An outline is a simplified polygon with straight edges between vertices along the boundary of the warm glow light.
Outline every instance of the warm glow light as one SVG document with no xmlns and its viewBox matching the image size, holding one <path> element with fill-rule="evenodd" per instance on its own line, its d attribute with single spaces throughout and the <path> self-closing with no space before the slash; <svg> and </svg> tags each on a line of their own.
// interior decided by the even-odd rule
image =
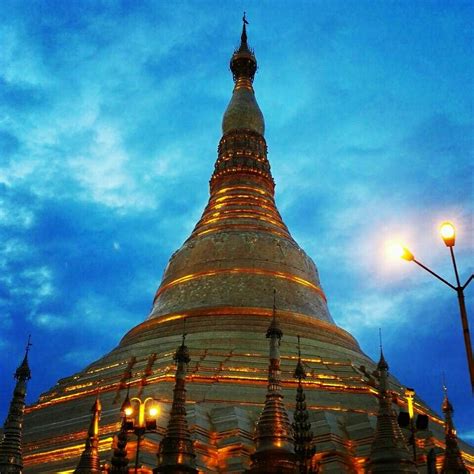
<svg viewBox="0 0 474 474">
<path fill-rule="evenodd" d="M 149 414 L 151 417 L 155 417 L 159 415 L 158 414 L 159 411 L 157 407 L 151 407 L 149 410 Z"/>
<path fill-rule="evenodd" d="M 414 409 L 413 404 L 415 392 L 412 388 L 406 388 L 405 393 L 406 398 L 407 396 L 407 403 L 408 411 L 410 419 L 414 419 Z"/>
<path fill-rule="evenodd" d="M 407 248 L 398 243 L 393 242 L 388 245 L 388 250 L 390 255 L 397 258 L 401 258 L 405 260 L 410 261 L 414 260 L 414 256 L 413 255 Z"/>
<path fill-rule="evenodd" d="M 128 408 L 127 406 L 124 410 L 125 415 L 128 417 L 132 415 L 134 410 L 133 409 L 130 405 Z"/>
<path fill-rule="evenodd" d="M 453 224 L 449 222 L 445 222 L 441 224 L 440 229 L 440 233 L 443 240 L 446 245 L 446 246 L 450 247 L 454 246 L 455 242 L 455 228 Z"/>
</svg>

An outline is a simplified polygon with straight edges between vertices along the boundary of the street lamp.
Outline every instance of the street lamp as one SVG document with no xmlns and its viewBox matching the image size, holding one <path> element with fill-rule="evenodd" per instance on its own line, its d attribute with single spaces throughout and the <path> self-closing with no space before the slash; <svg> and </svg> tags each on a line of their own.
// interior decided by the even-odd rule
<svg viewBox="0 0 474 474">
<path fill-rule="evenodd" d="M 159 413 L 159 408 L 154 398 L 148 397 L 142 401 L 139 397 L 134 397 L 130 399 L 128 393 L 122 405 L 121 409 L 122 415 L 125 420 L 125 427 L 128 432 L 133 432 L 137 437 L 137 442 L 135 464 L 135 474 L 138 474 L 138 467 L 140 443 L 147 431 L 155 431 L 157 427 L 156 419 Z"/>
<path fill-rule="evenodd" d="M 416 435 L 417 431 L 426 430 L 428 427 L 428 422 L 429 420 L 427 415 L 418 414 L 415 420 L 414 405 L 414 401 L 415 391 L 411 388 L 406 387 L 405 394 L 407 401 L 407 406 L 408 412 L 400 411 L 398 417 L 398 423 L 401 428 L 405 428 L 410 430 L 410 435 L 409 442 L 412 446 L 414 463 L 417 464 L 417 456 Z"/>
<path fill-rule="evenodd" d="M 474 277 L 473 273 L 462 286 L 458 271 L 453 248 L 455 244 L 456 233 L 454 225 L 450 222 L 444 222 L 440 227 L 440 233 L 445 245 L 449 248 L 454 269 L 456 281 L 456 286 L 450 283 L 433 271 L 417 260 L 411 252 L 407 248 L 400 245 L 393 246 L 393 250 L 399 257 L 408 261 L 412 261 L 452 289 L 457 293 L 465 345 L 472 392 L 474 393 L 474 362 L 466 308 L 464 294 L 464 290 Z"/>
</svg>

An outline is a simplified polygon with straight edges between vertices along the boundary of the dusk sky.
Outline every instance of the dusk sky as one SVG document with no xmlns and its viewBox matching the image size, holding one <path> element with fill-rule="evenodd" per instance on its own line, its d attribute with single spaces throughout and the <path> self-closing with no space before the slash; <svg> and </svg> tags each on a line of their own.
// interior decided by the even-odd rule
<svg viewBox="0 0 474 474">
<path fill-rule="evenodd" d="M 216 159 L 222 116 L 234 88 L 228 62 L 240 39 L 242 11 L 247 10 L 249 42 L 260 64 L 253 87 L 266 121 L 266 136 L 279 209 L 294 238 L 315 261 L 334 321 L 354 335 L 367 355 L 378 359 L 378 327 L 382 328 L 384 352 L 392 373 L 439 413 L 442 399 L 441 375 L 444 371 L 460 437 L 474 442 L 474 407 L 455 292 L 410 263 L 387 257 L 386 242 L 400 239 L 420 260 L 454 283 L 449 252 L 438 235 L 438 225 L 448 219 L 457 225 L 456 254 L 463 282 L 474 271 L 474 205 L 473 138 L 474 74 L 473 1 L 366 1 L 362 0 L 294 1 L 65 1 L 1 0 L 0 9 L 0 309 L 0 424 L 5 416 L 15 380 L 10 376 L 21 361 L 28 334 L 32 334 L 31 375 L 27 400 L 31 404 L 60 378 L 73 374 L 115 347 L 127 330 L 145 320 L 169 257 L 188 237 L 208 200 L 208 182 Z M 465 290 L 471 330 L 474 334 L 474 283 Z"/>
</svg>

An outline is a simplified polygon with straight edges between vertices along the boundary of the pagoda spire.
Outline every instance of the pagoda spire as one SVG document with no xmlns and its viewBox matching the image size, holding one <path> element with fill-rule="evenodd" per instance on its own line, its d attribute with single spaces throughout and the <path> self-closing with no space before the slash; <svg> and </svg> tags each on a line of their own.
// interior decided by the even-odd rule
<svg viewBox="0 0 474 474">
<path fill-rule="evenodd" d="M 275 186 L 267 156 L 267 145 L 264 137 L 265 127 L 264 118 L 256 99 L 253 87 L 254 76 L 257 70 L 257 60 L 248 43 L 247 27 L 248 22 L 244 13 L 240 44 L 231 57 L 230 64 L 234 82 L 233 94 L 222 119 L 222 135 L 218 147 L 218 156 L 210 182 L 210 200 L 200 220 L 196 225 L 190 238 L 228 230 L 257 231 L 292 240 L 291 236 L 276 207 L 274 199 L 274 190 Z"/>
<path fill-rule="evenodd" d="M 182 343 L 178 348 L 174 356 L 174 360 L 177 365 L 175 377 L 175 385 L 173 393 L 173 399 L 170 416 L 165 436 L 160 443 L 158 454 L 158 467 L 152 471 L 156 474 L 160 473 L 171 474 L 194 474 L 198 472 L 195 467 L 195 455 L 192 441 L 186 418 L 186 391 L 185 386 L 186 368 L 190 361 L 189 351 L 185 343 L 186 332 L 184 332 L 182 338 Z"/>
<path fill-rule="evenodd" d="M 302 384 L 302 380 L 306 378 L 306 373 L 301 360 L 300 337 L 298 334 L 298 361 L 294 372 L 294 376 L 298 381 L 296 400 L 296 406 L 294 414 L 294 422 L 292 425 L 294 431 L 295 445 L 295 452 L 300 474 L 308 474 L 314 472 L 311 468 L 311 460 L 316 450 L 313 444 L 313 434 L 311 431 L 311 424 L 309 421 L 309 414 L 306 406 L 304 390 Z"/>
<path fill-rule="evenodd" d="M 443 386 L 444 392 L 444 398 L 442 406 L 442 409 L 445 415 L 445 455 L 441 472 L 441 474 L 466 474 L 469 472 L 466 468 L 464 464 L 457 440 L 457 436 L 453 421 L 453 417 L 454 409 L 448 397 L 447 389 L 446 385 Z"/>
<path fill-rule="evenodd" d="M 99 398 L 99 393 L 97 393 L 96 399 L 91 410 L 92 414 L 86 441 L 85 446 L 78 464 L 74 472 L 76 474 L 97 474 L 101 473 L 100 461 L 98 448 L 99 442 L 99 423 L 102 407 Z"/>
<path fill-rule="evenodd" d="M 274 291 L 273 313 L 271 322 L 265 335 L 269 340 L 269 355 L 270 361 L 268 371 L 268 383 L 265 404 L 256 427 L 256 433 L 255 437 L 256 451 L 251 457 L 251 466 L 247 473 L 256 474 L 277 474 L 293 474 L 297 472 L 293 433 L 283 401 L 282 389 L 280 379 L 280 344 L 283 333 L 278 323 L 276 316 L 275 291 Z"/>
<path fill-rule="evenodd" d="M 367 472 L 371 474 L 376 473 L 417 473 L 418 471 L 407 447 L 405 439 L 398 424 L 396 414 L 392 407 L 392 395 L 389 388 L 388 375 L 388 371 L 389 367 L 384 357 L 382 346 L 380 344 L 380 358 L 377 367 L 379 375 L 379 405 L 376 428 L 368 460 Z"/>
<path fill-rule="evenodd" d="M 22 447 L 22 435 L 23 421 L 27 383 L 31 378 L 31 373 L 28 362 L 28 355 L 31 345 L 31 336 L 29 336 L 27 345 L 25 351 L 25 355 L 22 362 L 15 372 L 14 376 L 16 383 L 14 390 L 7 417 L 4 425 L 3 432 L 4 437 L 0 445 L 0 473 L 4 474 L 17 473 L 21 473 L 23 468 Z"/>
</svg>

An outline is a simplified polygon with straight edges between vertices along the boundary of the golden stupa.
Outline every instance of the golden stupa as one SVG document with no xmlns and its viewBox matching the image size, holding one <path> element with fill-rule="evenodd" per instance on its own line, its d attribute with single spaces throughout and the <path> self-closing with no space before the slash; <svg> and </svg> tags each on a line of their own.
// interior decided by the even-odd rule
<svg viewBox="0 0 474 474">
<path fill-rule="evenodd" d="M 249 467 L 256 421 L 263 407 L 267 385 L 268 349 L 265 333 L 272 317 L 273 293 L 275 289 L 278 321 L 283 333 L 280 350 L 284 402 L 290 414 L 294 408 L 297 383 L 293 376 L 298 356 L 297 336 L 301 336 L 301 357 L 307 375 L 304 386 L 316 448 L 315 460 L 319 463 L 321 472 L 363 472 L 373 438 L 378 406 L 378 374 L 375 363 L 362 352 L 356 340 L 333 322 L 315 264 L 293 239 L 275 205 L 274 188 L 264 135 L 264 119 L 254 96 L 253 79 L 258 64 L 248 45 L 244 23 L 241 45 L 233 54 L 231 64 L 235 87 L 223 119 L 223 134 L 218 147 L 218 156 L 210 182 L 210 199 L 191 235 L 171 257 L 156 295 L 151 312 L 144 322 L 130 330 L 115 349 L 80 372 L 61 380 L 27 410 L 24 426 L 24 473 L 48 473 L 73 472 L 83 450 L 90 418 L 90 410 L 99 387 L 102 406 L 99 449 L 103 463 L 111 459 L 113 438 L 120 428 L 120 408 L 129 387 L 131 396 L 154 397 L 161 406 L 157 432 L 146 435 L 141 447 L 139 472 L 151 472 L 157 461 L 158 444 L 166 429 L 175 373 L 173 354 L 181 339 L 185 319 L 188 346 L 191 359 L 186 377 L 188 421 L 196 455 L 196 466 L 201 473 L 240 473 Z M 443 420 L 417 398 L 414 411 L 429 416 L 429 429 L 417 433 L 419 469 L 424 468 L 428 451 L 434 447 L 441 467 L 444 447 Z M 392 376 L 389 382 L 394 394 L 394 406 L 406 410 L 405 388 Z M 472 449 L 460 442 L 467 465 L 474 466 Z M 134 456 L 135 436 L 130 436 L 128 447 L 132 467 Z"/>
</svg>

